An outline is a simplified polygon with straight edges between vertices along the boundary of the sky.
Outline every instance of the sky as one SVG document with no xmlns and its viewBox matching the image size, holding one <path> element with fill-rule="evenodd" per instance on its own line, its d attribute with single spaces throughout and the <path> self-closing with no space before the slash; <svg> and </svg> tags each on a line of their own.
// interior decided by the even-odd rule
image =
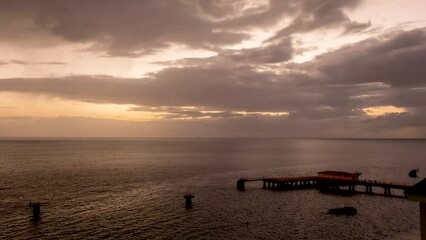
<svg viewBox="0 0 426 240">
<path fill-rule="evenodd" d="M 0 137 L 154 137 L 193 138 L 264 137 L 300 138 L 426 138 L 426 13 L 426 0 L 293 0 L 72 0 L 0 0 Z"/>
</svg>

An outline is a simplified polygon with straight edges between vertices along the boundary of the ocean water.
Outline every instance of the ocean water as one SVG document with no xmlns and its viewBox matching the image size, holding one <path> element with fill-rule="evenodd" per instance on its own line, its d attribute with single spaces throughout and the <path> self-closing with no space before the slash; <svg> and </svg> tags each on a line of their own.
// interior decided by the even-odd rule
<svg viewBox="0 0 426 240">
<path fill-rule="evenodd" d="M 299 139 L 5 139 L 0 141 L 0 238 L 5 239 L 230 239 L 419 239 L 419 204 L 405 199 L 361 194 L 346 196 L 325 193 L 315 190 L 273 191 L 261 189 L 261 183 L 247 183 L 245 192 L 236 191 L 236 182 L 240 177 L 287 176 L 316 175 L 317 171 L 329 170 L 358 171 L 362 172 L 361 178 L 409 183 L 414 183 L 426 176 L 426 140 L 348 140 Z M 334 216 L 327 214 L 329 208 L 351 206 L 358 208 L 358 214 L 354 216 Z M 41 222 L 30 222 L 31 209 L 27 206 L 30 201 L 43 202 Z M 187 193 L 194 193 L 193 208 L 185 209 L 183 196 Z M 418 179 L 408 178 L 408 171 L 417 166 L 420 170 Z"/>
</svg>

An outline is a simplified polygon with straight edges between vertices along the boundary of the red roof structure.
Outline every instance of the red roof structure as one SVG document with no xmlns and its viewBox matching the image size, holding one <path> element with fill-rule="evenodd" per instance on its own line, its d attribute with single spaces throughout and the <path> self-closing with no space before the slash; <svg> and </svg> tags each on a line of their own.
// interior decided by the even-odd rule
<svg viewBox="0 0 426 240">
<path fill-rule="evenodd" d="M 358 180 L 358 177 L 362 174 L 359 172 L 351 173 L 347 172 L 335 171 L 320 171 L 322 172 L 318 172 L 318 177 L 335 178 L 341 178 L 353 180 Z"/>
</svg>

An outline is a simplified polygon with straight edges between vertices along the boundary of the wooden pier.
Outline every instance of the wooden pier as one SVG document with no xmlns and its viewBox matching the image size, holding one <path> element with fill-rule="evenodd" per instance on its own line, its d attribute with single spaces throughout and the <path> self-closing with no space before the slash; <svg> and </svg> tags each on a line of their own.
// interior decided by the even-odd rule
<svg viewBox="0 0 426 240">
<path fill-rule="evenodd" d="M 364 179 L 359 179 L 360 173 L 352 173 L 332 171 L 325 171 L 323 172 L 318 172 L 318 176 L 302 176 L 282 177 L 262 178 L 250 179 L 242 178 L 237 181 L 237 189 L 241 191 L 245 191 L 245 183 L 255 181 L 263 181 L 263 189 L 278 190 L 282 190 L 305 189 L 314 188 L 322 190 L 336 190 L 345 191 L 351 193 L 358 193 L 363 192 L 369 194 L 380 194 L 385 196 L 402 197 L 407 198 L 407 192 L 413 185 Z M 397 189 L 403 191 L 403 196 L 392 194 L 392 190 Z M 372 187 L 382 189 L 378 192 L 374 192 Z"/>
</svg>

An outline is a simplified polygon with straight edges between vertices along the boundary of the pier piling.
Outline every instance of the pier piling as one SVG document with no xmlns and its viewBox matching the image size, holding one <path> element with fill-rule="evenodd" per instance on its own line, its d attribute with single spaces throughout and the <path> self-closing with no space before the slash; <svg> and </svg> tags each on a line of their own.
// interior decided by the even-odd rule
<svg viewBox="0 0 426 240">
<path fill-rule="evenodd" d="M 248 179 L 240 178 L 237 182 L 237 189 L 240 191 L 245 191 L 245 183 L 247 180 Z"/>
<path fill-rule="evenodd" d="M 186 194 L 185 196 L 184 194 L 185 202 L 185 207 L 187 208 L 191 208 L 192 206 L 192 198 L 194 198 L 194 195 L 192 194 Z"/>
<path fill-rule="evenodd" d="M 42 205 L 40 202 L 30 202 L 29 205 L 30 208 L 32 208 L 32 220 L 36 221 L 40 220 L 41 216 L 41 209 L 40 209 Z"/>
</svg>

